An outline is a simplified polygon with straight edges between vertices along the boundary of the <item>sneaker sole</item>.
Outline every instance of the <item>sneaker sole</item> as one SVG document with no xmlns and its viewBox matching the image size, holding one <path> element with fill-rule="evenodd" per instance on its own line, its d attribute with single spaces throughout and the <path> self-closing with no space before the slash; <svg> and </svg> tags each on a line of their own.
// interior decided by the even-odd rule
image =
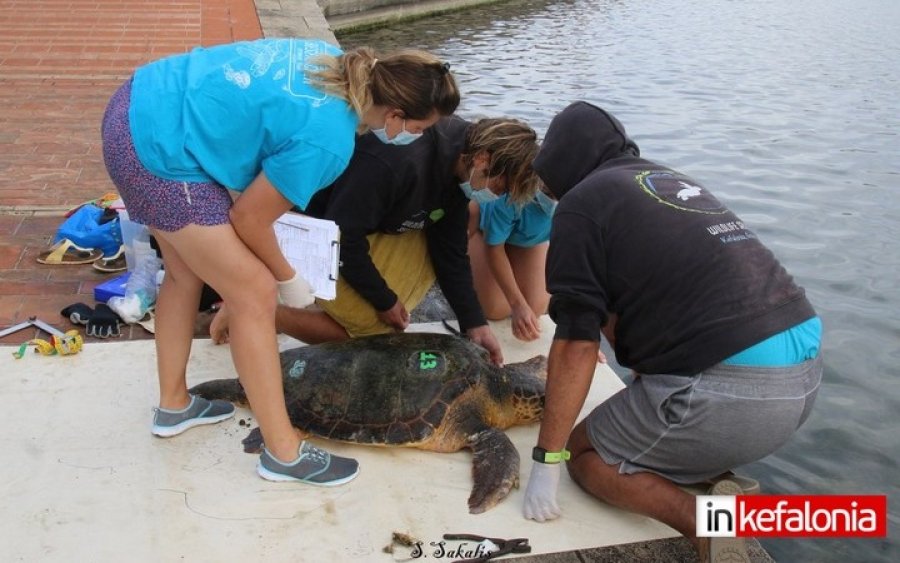
<svg viewBox="0 0 900 563">
<path fill-rule="evenodd" d="M 106 273 L 110 273 L 121 272 L 127 270 L 127 265 L 118 265 L 101 263 L 103 259 L 93 262 L 92 267 L 96 270 Z"/>
<path fill-rule="evenodd" d="M 761 490 L 759 482 L 754 479 L 737 475 L 734 475 L 727 478 L 727 480 L 732 481 L 740 487 L 743 495 L 753 495 L 760 494 Z"/>
<path fill-rule="evenodd" d="M 743 489 L 735 482 L 729 479 L 724 479 L 715 483 L 709 490 L 708 495 L 736 496 L 744 494 Z"/>
<path fill-rule="evenodd" d="M 298 482 L 317 486 L 332 487 L 345 484 L 356 478 L 360 474 L 358 466 L 356 472 L 344 478 L 323 482 L 319 482 L 303 479 L 280 473 L 276 473 L 266 468 L 259 462 L 257 465 L 257 473 L 264 479 L 275 482 Z"/>
<path fill-rule="evenodd" d="M 159 426 L 153 425 L 151 431 L 153 435 L 164 438 L 171 437 L 182 433 L 189 429 L 197 426 L 214 424 L 231 418 L 235 415 L 235 411 L 214 417 L 192 418 L 172 426 Z"/>
<path fill-rule="evenodd" d="M 754 479 L 736 475 L 732 475 L 727 477 L 713 481 L 712 484 L 713 485 L 724 480 L 730 481 L 736 484 L 740 488 L 742 492 L 736 494 L 749 495 L 755 495 L 760 494 L 761 490 L 759 482 Z"/>
<path fill-rule="evenodd" d="M 741 537 L 710 537 L 708 563 L 750 563 L 750 558 L 745 539 Z M 741 486 L 733 480 L 726 478 L 715 483 L 708 492 L 709 495 L 718 495 L 735 496 L 745 494 Z"/>
</svg>

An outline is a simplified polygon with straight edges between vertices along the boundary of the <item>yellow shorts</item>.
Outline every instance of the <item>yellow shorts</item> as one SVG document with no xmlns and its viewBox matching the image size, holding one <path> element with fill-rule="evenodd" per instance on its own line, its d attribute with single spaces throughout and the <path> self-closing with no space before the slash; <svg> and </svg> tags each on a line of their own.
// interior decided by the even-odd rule
<svg viewBox="0 0 900 563">
<path fill-rule="evenodd" d="M 377 233 L 368 236 L 371 259 L 390 289 L 394 291 L 408 312 L 412 311 L 422 300 L 435 281 L 435 275 L 428 252 L 425 234 L 420 230 L 413 230 L 398 235 Z M 351 337 L 356 337 L 393 332 L 393 328 L 380 320 L 374 307 L 354 290 L 342 277 L 337 280 L 336 299 L 328 301 L 317 299 L 317 305 L 344 328 Z"/>
</svg>

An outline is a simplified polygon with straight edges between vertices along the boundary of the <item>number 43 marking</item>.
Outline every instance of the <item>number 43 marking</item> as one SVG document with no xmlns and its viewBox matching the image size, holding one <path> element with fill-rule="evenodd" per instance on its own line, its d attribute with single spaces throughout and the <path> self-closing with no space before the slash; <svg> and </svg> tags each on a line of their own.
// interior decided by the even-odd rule
<svg viewBox="0 0 900 563">
<path fill-rule="evenodd" d="M 420 369 L 425 370 L 433 369 L 437 367 L 438 363 L 438 357 L 436 354 L 429 352 L 419 352 L 419 363 Z"/>
</svg>

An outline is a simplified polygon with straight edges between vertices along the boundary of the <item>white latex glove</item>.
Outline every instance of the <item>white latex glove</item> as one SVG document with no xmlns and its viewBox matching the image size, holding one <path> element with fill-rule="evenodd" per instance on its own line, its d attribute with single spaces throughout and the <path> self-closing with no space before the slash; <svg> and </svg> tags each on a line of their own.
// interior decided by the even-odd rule
<svg viewBox="0 0 900 563">
<path fill-rule="evenodd" d="M 314 299 L 312 288 L 306 280 L 300 274 L 295 272 L 294 277 L 289 280 L 277 282 L 279 302 L 284 305 L 295 308 L 304 308 L 313 303 Z"/>
<path fill-rule="evenodd" d="M 523 513 L 526 518 L 542 522 L 554 519 L 562 514 L 557 502 L 557 492 L 560 476 L 560 463 L 549 464 L 534 462 L 525 494 Z"/>
</svg>

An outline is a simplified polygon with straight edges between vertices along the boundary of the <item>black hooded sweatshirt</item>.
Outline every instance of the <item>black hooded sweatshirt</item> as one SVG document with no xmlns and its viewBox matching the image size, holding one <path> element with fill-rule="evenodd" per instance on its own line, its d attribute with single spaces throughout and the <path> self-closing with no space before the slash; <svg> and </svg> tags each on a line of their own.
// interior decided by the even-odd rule
<svg viewBox="0 0 900 563">
<path fill-rule="evenodd" d="M 553 119 L 533 167 L 560 202 L 554 215 L 547 265 L 547 288 L 551 294 L 550 315 L 557 325 L 555 339 L 599 341 L 600 329 L 612 313 L 617 315 L 614 346 L 617 362 L 642 374 L 659 373 L 693 375 L 765 339 L 816 316 L 804 293 L 754 233 L 705 188 L 686 175 L 639 157 L 639 149 L 614 117 L 590 103 L 574 102 Z"/>
<path fill-rule="evenodd" d="M 411 230 L 424 230 L 433 267 L 440 287 L 456 316 L 462 330 L 484 325 L 486 321 L 474 290 L 471 268 L 467 253 L 468 200 L 460 188 L 454 174 L 454 166 L 464 148 L 466 133 L 471 123 L 457 117 L 447 117 L 426 130 L 421 138 L 405 147 L 383 143 L 370 133 L 358 137 L 349 166 L 332 185 L 316 194 L 303 213 L 335 221 L 341 229 L 340 276 L 378 311 L 386 311 L 395 305 L 397 298 L 371 260 L 367 235 L 374 233 L 398 234 Z"/>
</svg>

